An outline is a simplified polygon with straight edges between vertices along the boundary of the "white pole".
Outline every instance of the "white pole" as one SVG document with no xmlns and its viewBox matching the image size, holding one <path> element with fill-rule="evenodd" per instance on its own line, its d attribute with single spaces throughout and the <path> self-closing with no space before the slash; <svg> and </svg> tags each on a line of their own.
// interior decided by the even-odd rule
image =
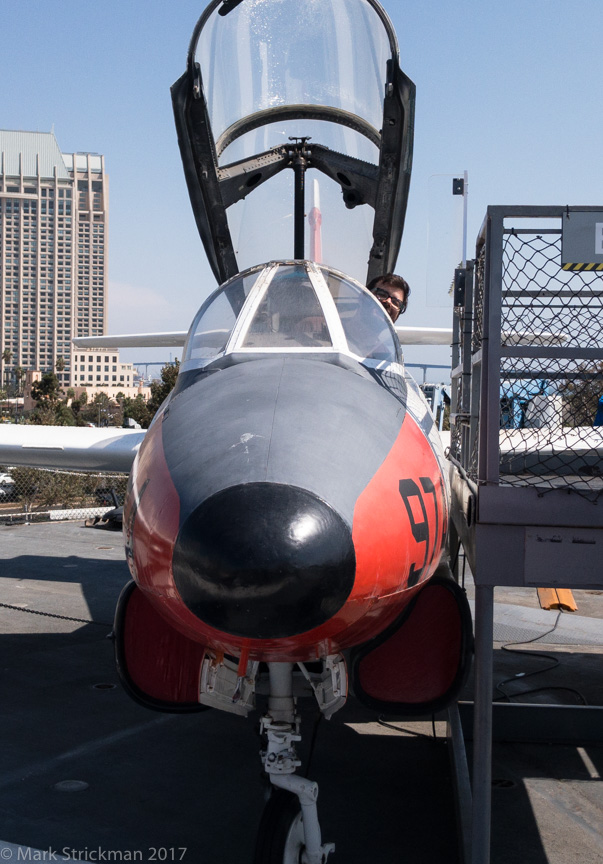
<svg viewBox="0 0 603 864">
<path fill-rule="evenodd" d="M 462 268 L 465 269 L 466 265 L 467 241 L 467 213 L 468 191 L 468 173 L 465 169 L 464 173 L 463 196 L 463 228 L 462 251 Z"/>
</svg>

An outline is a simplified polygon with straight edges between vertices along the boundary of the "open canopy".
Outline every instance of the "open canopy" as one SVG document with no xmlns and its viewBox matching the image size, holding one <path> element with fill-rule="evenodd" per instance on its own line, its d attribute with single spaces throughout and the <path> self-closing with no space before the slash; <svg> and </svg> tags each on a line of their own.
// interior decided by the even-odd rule
<svg viewBox="0 0 603 864">
<path fill-rule="evenodd" d="M 191 39 L 186 72 L 171 89 L 185 173 L 198 228 L 216 278 L 221 283 L 245 268 L 275 258 L 308 258 L 334 266 L 363 280 L 393 270 L 401 241 L 411 168 L 414 101 L 414 85 L 400 70 L 396 37 L 390 22 L 377 0 L 213 0 L 199 19 Z"/>
</svg>

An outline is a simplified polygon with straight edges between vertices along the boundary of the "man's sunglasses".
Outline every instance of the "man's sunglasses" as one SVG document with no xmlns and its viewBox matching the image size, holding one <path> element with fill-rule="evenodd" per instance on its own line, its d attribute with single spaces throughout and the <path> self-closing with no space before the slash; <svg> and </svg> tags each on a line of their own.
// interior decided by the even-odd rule
<svg viewBox="0 0 603 864">
<path fill-rule="evenodd" d="M 404 305 L 404 301 L 392 295 L 388 292 L 382 288 L 378 287 L 373 290 L 373 295 L 380 299 L 389 299 L 390 301 L 398 311 L 402 311 Z"/>
</svg>

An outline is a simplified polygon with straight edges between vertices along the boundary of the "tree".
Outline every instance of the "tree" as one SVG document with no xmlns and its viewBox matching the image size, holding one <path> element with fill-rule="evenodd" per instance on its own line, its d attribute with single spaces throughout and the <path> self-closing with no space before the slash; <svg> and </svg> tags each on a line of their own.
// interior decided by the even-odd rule
<svg viewBox="0 0 603 864">
<path fill-rule="evenodd" d="M 39 402 L 29 417 L 29 421 L 28 422 L 34 425 L 55 425 L 55 411 L 53 406 L 46 402 Z"/>
<path fill-rule="evenodd" d="M 54 411 L 55 419 L 53 425 L 66 426 L 72 426 L 76 425 L 76 419 L 74 414 L 70 407 L 65 402 L 61 402 L 56 407 Z"/>
<path fill-rule="evenodd" d="M 81 475 L 67 472 L 41 471 L 41 477 L 37 495 L 39 504 L 44 508 L 52 508 L 57 506 L 67 509 L 74 506 L 78 503 L 85 507 L 84 494 L 85 479 Z"/>
<path fill-rule="evenodd" d="M 54 406 L 47 402 L 39 402 L 30 416 L 29 422 L 35 425 L 64 426 L 71 426 L 76 425 L 76 419 L 72 409 L 63 402 L 59 402 Z"/>
<path fill-rule="evenodd" d="M 14 372 L 16 383 L 17 395 L 22 395 L 22 383 L 25 376 L 25 369 L 19 365 L 14 368 Z"/>
<path fill-rule="evenodd" d="M 65 367 L 65 362 L 64 358 L 60 355 L 58 355 L 55 362 L 55 368 L 57 372 L 61 372 L 64 371 Z"/>
<path fill-rule="evenodd" d="M 111 401 L 107 393 L 103 391 L 99 391 L 93 398 L 91 405 L 99 406 L 104 409 L 108 407 Z"/>
<path fill-rule="evenodd" d="M 36 381 L 32 386 L 31 395 L 34 400 L 38 403 L 42 402 L 52 407 L 58 403 L 63 394 L 60 384 L 57 377 L 54 373 L 50 372 L 44 374 L 40 381 Z"/>
<path fill-rule="evenodd" d="M 167 397 L 175 385 L 179 371 L 180 364 L 177 359 L 173 363 L 169 363 L 163 366 L 160 374 L 161 380 L 157 382 L 153 381 L 151 385 L 151 396 L 147 404 L 152 416 L 153 416 Z"/>
<path fill-rule="evenodd" d="M 101 391 L 93 396 L 91 400 L 84 403 L 81 407 L 80 414 L 83 421 L 99 425 L 102 418 L 103 412 L 109 402 L 109 398 L 107 394 Z"/>
<path fill-rule="evenodd" d="M 121 426 L 123 417 L 122 408 L 103 391 L 101 391 L 93 397 L 90 402 L 86 402 L 87 397 L 85 393 L 81 395 L 79 400 L 74 400 L 71 407 L 77 417 L 77 421 L 78 425 L 84 425 L 88 422 L 98 426 Z"/>
<path fill-rule="evenodd" d="M 79 398 L 74 398 L 71 403 L 71 409 L 76 419 L 76 424 L 82 426 L 91 421 L 87 421 L 86 416 L 86 407 L 88 400 L 88 395 L 85 390 L 80 394 Z"/>
<path fill-rule="evenodd" d="M 100 427 L 108 425 L 108 411 L 111 401 L 107 393 L 101 391 L 95 395 L 87 410 L 88 414 L 91 412 L 95 412 L 95 416 L 90 418 Z"/>
<path fill-rule="evenodd" d="M 131 418 L 141 425 L 144 428 L 148 428 L 153 417 L 153 413 L 149 410 L 149 406 L 142 395 L 138 394 L 133 400 L 131 397 L 125 397 L 123 405 L 123 416 L 124 420 Z"/>
<path fill-rule="evenodd" d="M 11 469 L 11 475 L 15 482 L 15 487 L 17 494 L 17 498 L 23 503 L 26 513 L 31 510 L 39 493 L 43 473 L 36 469 L 16 467 Z"/>
<path fill-rule="evenodd" d="M 32 397 L 36 402 L 36 407 L 30 418 L 31 422 L 37 425 L 75 425 L 75 417 L 72 411 L 62 399 L 63 393 L 57 377 L 54 373 L 47 373 L 42 376 L 41 380 L 34 383 L 31 392 Z"/>
<path fill-rule="evenodd" d="M 5 372 L 5 383 L 7 394 L 8 397 L 9 385 L 9 371 L 6 367 L 11 361 L 13 356 L 12 352 L 9 348 L 5 348 L 2 353 L 2 360 L 5 365 L 4 374 Z"/>
<path fill-rule="evenodd" d="M 31 512 L 34 507 L 51 508 L 58 506 L 64 508 L 72 508 L 76 506 L 88 506 L 95 503 L 94 491 L 98 483 L 98 476 L 88 476 L 67 472 L 28 468 L 11 468 L 11 474 L 15 481 L 15 488 L 18 499 L 22 501 L 26 512 Z"/>
</svg>

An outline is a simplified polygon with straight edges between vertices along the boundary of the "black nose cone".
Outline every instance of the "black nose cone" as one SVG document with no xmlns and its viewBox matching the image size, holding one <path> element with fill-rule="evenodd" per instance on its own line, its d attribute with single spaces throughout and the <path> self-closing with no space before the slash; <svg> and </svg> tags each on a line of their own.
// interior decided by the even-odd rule
<svg viewBox="0 0 603 864">
<path fill-rule="evenodd" d="M 235 636 L 260 639 L 283 638 L 301 633 L 323 624 L 341 608 L 352 589 L 355 572 L 355 555 L 350 529 L 331 507 L 312 493 L 296 487 L 270 483 L 251 483 L 228 488 L 208 498 L 188 517 L 181 529 L 174 549 L 173 568 L 175 584 L 186 606 L 208 625 Z"/>
</svg>

